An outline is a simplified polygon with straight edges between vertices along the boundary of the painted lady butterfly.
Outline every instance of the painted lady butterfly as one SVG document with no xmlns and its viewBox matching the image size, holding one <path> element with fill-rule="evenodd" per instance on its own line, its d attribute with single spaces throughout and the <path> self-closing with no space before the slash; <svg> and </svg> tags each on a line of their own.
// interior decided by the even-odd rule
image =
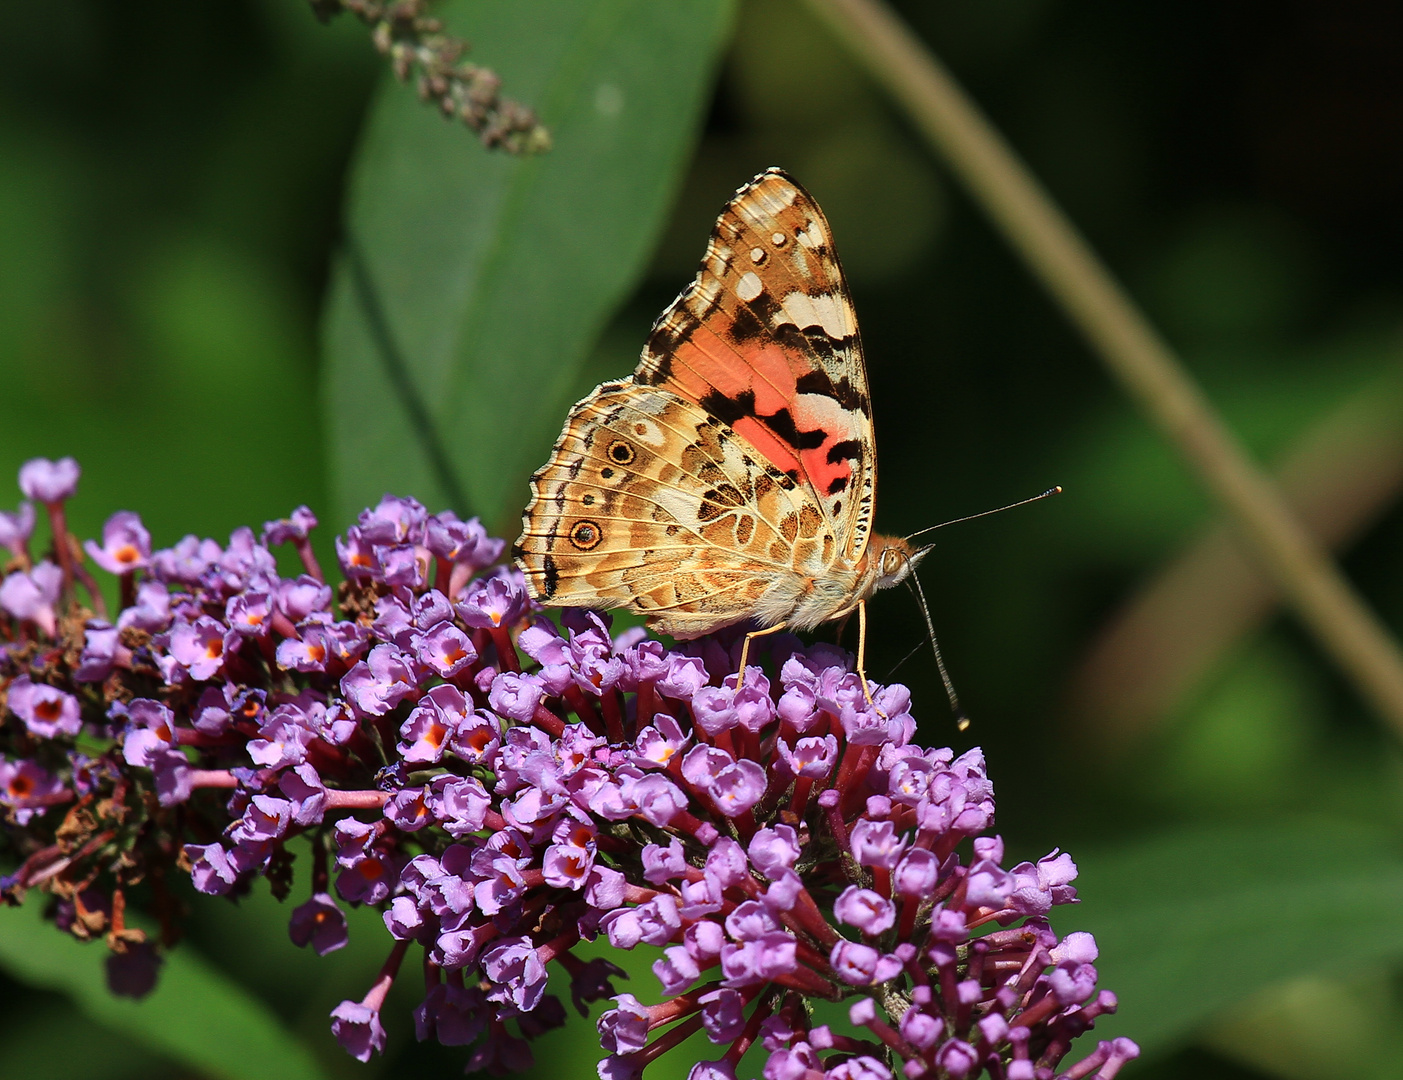
<svg viewBox="0 0 1403 1080">
<path fill-rule="evenodd" d="M 803 631 L 858 611 L 862 671 L 866 600 L 876 591 L 901 583 L 928 549 L 871 532 L 876 484 L 876 457 L 866 373 L 856 320 L 826 219 L 813 198 L 782 170 L 771 168 L 738 190 L 716 224 L 697 277 L 656 321 L 632 379 L 604 383 L 573 408 L 549 460 L 531 479 L 532 495 L 514 553 L 534 596 L 544 605 L 628 609 L 646 616 L 649 628 L 685 640 L 749 619 L 759 628 L 746 637 L 741 668 L 752 637 L 784 629 Z"/>
</svg>

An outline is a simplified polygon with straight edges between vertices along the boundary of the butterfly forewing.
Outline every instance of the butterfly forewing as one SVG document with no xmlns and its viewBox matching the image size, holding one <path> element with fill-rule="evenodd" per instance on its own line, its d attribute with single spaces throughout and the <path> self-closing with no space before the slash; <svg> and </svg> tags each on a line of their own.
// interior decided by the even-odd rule
<svg viewBox="0 0 1403 1080">
<path fill-rule="evenodd" d="M 697 278 L 656 322 L 634 379 L 639 383 L 663 387 L 699 404 L 734 428 L 768 461 L 813 489 L 815 501 L 834 524 L 841 552 L 855 563 L 865 549 L 874 509 L 875 471 L 870 400 L 856 320 L 825 216 L 812 198 L 781 170 L 771 169 L 739 190 L 718 220 Z"/>
</svg>

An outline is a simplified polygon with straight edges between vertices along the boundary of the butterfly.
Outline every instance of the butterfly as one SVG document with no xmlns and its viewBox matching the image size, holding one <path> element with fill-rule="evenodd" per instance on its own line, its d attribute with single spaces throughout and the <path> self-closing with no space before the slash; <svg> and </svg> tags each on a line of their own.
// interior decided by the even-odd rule
<svg viewBox="0 0 1403 1080">
<path fill-rule="evenodd" d="M 814 199 L 785 172 L 771 167 L 737 190 L 718 219 L 696 278 L 656 320 L 632 378 L 603 383 L 572 409 L 548 462 L 530 479 L 531 496 L 513 553 L 536 601 L 549 606 L 627 609 L 645 616 L 649 628 L 685 641 L 743 621 L 754 625 L 742 648 L 741 676 L 752 638 L 781 630 L 806 631 L 856 611 L 859 617 L 859 670 L 864 688 L 866 601 L 877 591 L 902 583 L 929 549 L 871 532 L 876 493 L 876 453 L 867 376 L 854 311 L 827 220 Z"/>
</svg>

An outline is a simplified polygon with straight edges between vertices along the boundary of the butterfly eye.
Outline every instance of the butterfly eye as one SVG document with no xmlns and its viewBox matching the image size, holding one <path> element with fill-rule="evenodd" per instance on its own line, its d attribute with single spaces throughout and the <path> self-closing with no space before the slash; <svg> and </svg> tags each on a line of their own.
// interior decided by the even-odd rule
<svg viewBox="0 0 1403 1080">
<path fill-rule="evenodd" d="M 572 544 L 578 549 L 584 551 L 590 550 L 597 546 L 603 539 L 602 530 L 598 524 L 587 520 L 583 520 L 576 523 L 569 535 Z"/>
<path fill-rule="evenodd" d="M 616 440 L 609 448 L 607 452 L 609 458 L 617 464 L 622 465 L 629 465 L 635 460 L 636 452 L 632 445 L 622 440 Z"/>
</svg>

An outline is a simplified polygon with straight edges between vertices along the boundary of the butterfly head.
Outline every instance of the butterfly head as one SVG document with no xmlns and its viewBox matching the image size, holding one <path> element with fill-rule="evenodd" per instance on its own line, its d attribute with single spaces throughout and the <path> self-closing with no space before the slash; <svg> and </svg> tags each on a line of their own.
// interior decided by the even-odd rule
<svg viewBox="0 0 1403 1080">
<path fill-rule="evenodd" d="M 934 545 L 913 547 L 905 538 L 874 535 L 872 541 L 872 565 L 875 571 L 872 591 L 887 589 L 903 583 Z"/>
</svg>

